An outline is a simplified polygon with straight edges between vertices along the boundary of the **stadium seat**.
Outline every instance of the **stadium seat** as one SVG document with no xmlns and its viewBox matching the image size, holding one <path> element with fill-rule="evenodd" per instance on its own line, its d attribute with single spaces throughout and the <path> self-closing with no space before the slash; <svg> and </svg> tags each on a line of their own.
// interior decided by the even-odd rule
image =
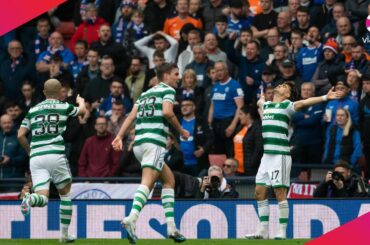
<svg viewBox="0 0 370 245">
<path fill-rule="evenodd" d="M 329 169 L 312 169 L 311 172 L 311 181 L 323 181 Z"/>
<path fill-rule="evenodd" d="M 63 35 L 64 39 L 64 44 L 67 48 L 69 46 L 69 42 L 73 35 L 75 31 L 75 26 L 73 22 L 74 21 L 67 21 L 69 22 L 63 21 L 56 29 L 56 31 L 60 32 Z"/>
<path fill-rule="evenodd" d="M 221 169 L 222 167 L 222 166 L 227 158 L 228 157 L 224 154 L 211 154 L 207 157 L 209 158 L 210 165 L 216 165 L 220 167 Z"/>
</svg>

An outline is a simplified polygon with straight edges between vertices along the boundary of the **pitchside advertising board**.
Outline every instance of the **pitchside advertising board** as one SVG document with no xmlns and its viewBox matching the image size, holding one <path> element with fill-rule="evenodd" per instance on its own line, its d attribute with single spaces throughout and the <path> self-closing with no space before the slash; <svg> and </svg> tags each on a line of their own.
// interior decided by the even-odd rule
<svg viewBox="0 0 370 245">
<path fill-rule="evenodd" d="M 175 218 L 178 226 L 183 234 L 188 238 L 211 238 L 215 239 L 236 238 L 243 238 L 245 234 L 255 232 L 258 222 L 257 210 L 255 201 L 249 200 L 205 201 L 183 200 L 185 201 L 176 201 L 175 210 Z M 290 222 L 288 226 L 288 238 L 315 238 L 370 211 L 370 200 L 289 200 L 290 210 Z M 70 228 L 71 232 L 79 238 L 126 238 L 126 232 L 121 228 L 120 219 L 129 213 L 132 202 L 128 201 L 112 200 L 92 201 L 74 201 L 72 223 Z M 30 215 L 26 218 L 20 213 L 20 201 L 0 201 L 0 238 L 59 238 L 59 201 L 50 201 L 47 208 L 33 208 Z M 139 238 L 162 239 L 166 234 L 165 218 L 160 201 L 150 201 L 143 210 L 137 224 L 137 234 Z M 277 226 L 277 203 L 270 200 L 270 236 L 274 236 Z"/>
</svg>

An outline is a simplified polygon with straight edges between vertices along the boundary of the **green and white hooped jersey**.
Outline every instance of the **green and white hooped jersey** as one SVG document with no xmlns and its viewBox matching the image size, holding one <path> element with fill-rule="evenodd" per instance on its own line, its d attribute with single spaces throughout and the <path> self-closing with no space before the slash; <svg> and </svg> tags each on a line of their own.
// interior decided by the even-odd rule
<svg viewBox="0 0 370 245">
<path fill-rule="evenodd" d="M 65 131 L 68 117 L 73 116 L 77 116 L 79 112 L 79 109 L 70 104 L 56 100 L 48 99 L 31 108 L 22 122 L 21 127 L 24 127 L 30 130 L 32 135 L 31 142 L 31 152 L 30 157 L 51 154 L 65 154 L 65 147 L 62 135 Z"/>
<path fill-rule="evenodd" d="M 288 100 L 284 100 L 283 102 L 265 102 L 263 105 L 263 113 L 262 128 L 264 147 L 264 153 L 271 154 L 275 154 L 290 155 L 290 149 L 288 135 L 288 130 L 291 119 L 291 114 L 295 113 L 294 108 L 294 103 Z"/>
<path fill-rule="evenodd" d="M 135 146 L 145 143 L 150 143 L 164 147 L 166 146 L 167 138 L 169 131 L 169 124 L 165 117 L 163 116 L 162 107 L 163 102 L 167 101 L 173 103 L 175 99 L 175 90 L 171 87 L 164 83 L 161 83 L 143 93 L 139 97 L 135 104 L 138 106 L 138 110 L 136 118 L 134 147 Z"/>
</svg>

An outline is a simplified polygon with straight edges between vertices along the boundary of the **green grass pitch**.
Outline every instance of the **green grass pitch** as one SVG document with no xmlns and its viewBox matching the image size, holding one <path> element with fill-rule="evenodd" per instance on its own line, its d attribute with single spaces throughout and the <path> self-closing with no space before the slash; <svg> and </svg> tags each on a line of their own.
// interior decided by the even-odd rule
<svg viewBox="0 0 370 245">
<path fill-rule="evenodd" d="M 188 240 L 182 244 L 187 245 L 231 245 L 235 244 L 237 245 L 241 244 L 252 245 L 303 245 L 310 240 L 304 239 L 276 240 L 257 240 L 235 239 L 212 239 L 214 240 L 206 239 L 198 239 L 196 240 Z M 14 240 L 6 239 L 0 239 L 0 245 L 25 245 L 23 244 L 31 245 L 46 245 L 59 244 L 57 240 L 37 239 L 12 239 Z M 90 245 L 107 244 L 111 245 L 120 244 L 129 244 L 126 238 L 121 240 L 117 239 L 81 239 L 72 244 L 80 245 L 81 244 Z M 176 244 L 171 240 L 151 240 L 143 239 L 137 241 L 137 245 L 151 245 L 155 244 L 166 245 L 170 245 Z"/>
</svg>

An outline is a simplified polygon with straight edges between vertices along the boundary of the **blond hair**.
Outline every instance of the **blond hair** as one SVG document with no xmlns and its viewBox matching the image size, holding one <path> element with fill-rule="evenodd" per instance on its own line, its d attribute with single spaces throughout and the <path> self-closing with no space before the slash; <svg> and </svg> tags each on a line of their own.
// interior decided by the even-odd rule
<svg viewBox="0 0 370 245">
<path fill-rule="evenodd" d="M 347 121 L 343 128 L 343 136 L 348 136 L 349 134 L 350 129 L 352 125 L 352 121 L 351 116 L 348 110 L 344 108 L 339 108 L 337 111 L 337 112 L 341 110 L 342 111 L 344 111 L 347 117 Z"/>
<path fill-rule="evenodd" d="M 194 82 L 193 87 L 192 85 L 192 89 L 194 89 L 197 83 L 197 77 L 195 71 L 192 69 L 186 69 L 183 74 L 182 79 L 182 87 L 185 87 L 185 80 L 186 76 L 191 76 L 193 78 Z"/>
</svg>

